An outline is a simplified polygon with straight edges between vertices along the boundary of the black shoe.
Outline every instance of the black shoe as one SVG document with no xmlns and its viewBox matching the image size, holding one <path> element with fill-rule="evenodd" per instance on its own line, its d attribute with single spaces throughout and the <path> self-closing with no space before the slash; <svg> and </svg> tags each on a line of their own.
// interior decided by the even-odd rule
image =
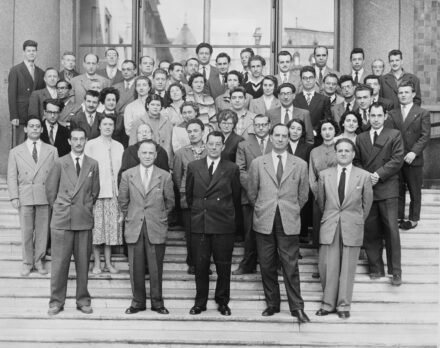
<svg viewBox="0 0 440 348">
<path fill-rule="evenodd" d="M 341 311 L 337 312 L 339 318 L 344 319 L 348 319 L 350 316 L 350 312 L 348 311 Z"/>
<path fill-rule="evenodd" d="M 248 271 L 240 267 L 239 267 L 234 271 L 233 270 L 232 275 L 238 275 L 251 274 L 255 273 L 255 270 Z"/>
<path fill-rule="evenodd" d="M 65 309 L 64 308 L 63 306 L 53 306 L 55 307 L 50 307 L 48 310 L 48 314 L 49 316 L 53 316 L 58 314 Z"/>
<path fill-rule="evenodd" d="M 321 308 L 322 309 L 320 309 L 314 314 L 317 316 L 326 316 L 333 313 L 337 313 L 336 312 L 335 310 L 331 311 L 328 311 Z"/>
<path fill-rule="evenodd" d="M 206 311 L 206 306 L 204 307 L 197 306 L 193 306 L 190 310 L 189 314 L 193 315 L 197 315 L 204 311 Z"/>
<path fill-rule="evenodd" d="M 403 221 L 405 222 L 400 223 L 399 228 L 404 230 L 408 230 L 413 229 L 416 227 L 417 227 L 418 223 L 417 222 L 413 222 L 409 220 L 407 221 Z"/>
<path fill-rule="evenodd" d="M 130 307 L 125 310 L 125 314 L 135 314 L 141 311 L 145 311 L 146 309 L 146 307 L 137 308 L 135 307 L 130 306 Z"/>
<path fill-rule="evenodd" d="M 82 306 L 77 306 L 77 310 L 78 310 L 85 314 L 92 314 L 93 312 L 93 310 L 91 306 L 89 305 L 86 305 Z"/>
<path fill-rule="evenodd" d="M 189 266 L 187 272 L 187 273 L 191 275 L 195 275 L 195 266 Z"/>
<path fill-rule="evenodd" d="M 400 286 L 402 283 L 401 275 L 396 275 L 398 274 L 394 275 L 393 276 L 391 280 L 391 284 L 394 286 Z"/>
<path fill-rule="evenodd" d="M 312 278 L 315 279 L 319 279 L 320 277 L 319 273 L 318 272 L 314 272 L 313 274 L 312 272 Z"/>
<path fill-rule="evenodd" d="M 384 273 L 380 273 L 374 272 L 375 273 L 370 273 L 370 279 L 374 280 L 377 279 L 384 277 L 385 275 Z"/>
<path fill-rule="evenodd" d="M 272 316 L 276 313 L 279 313 L 280 311 L 280 309 L 276 307 L 268 307 L 262 312 L 262 316 L 268 317 L 266 316 Z"/>
<path fill-rule="evenodd" d="M 298 258 L 299 259 L 303 259 L 303 255 L 302 257 L 301 253 L 299 253 Z"/>
<path fill-rule="evenodd" d="M 305 310 L 300 309 L 299 310 L 295 310 L 291 311 L 291 314 L 292 316 L 297 318 L 299 323 L 305 323 L 310 322 L 310 320 L 304 311 Z"/>
<path fill-rule="evenodd" d="M 231 314 L 231 310 L 228 306 L 228 305 L 223 304 L 225 305 L 219 305 L 217 310 L 223 315 L 226 316 L 230 316 Z"/>
<path fill-rule="evenodd" d="M 169 314 L 169 312 L 166 307 L 162 306 L 163 307 L 155 308 L 152 307 L 151 310 L 156 312 L 160 314 Z"/>
</svg>

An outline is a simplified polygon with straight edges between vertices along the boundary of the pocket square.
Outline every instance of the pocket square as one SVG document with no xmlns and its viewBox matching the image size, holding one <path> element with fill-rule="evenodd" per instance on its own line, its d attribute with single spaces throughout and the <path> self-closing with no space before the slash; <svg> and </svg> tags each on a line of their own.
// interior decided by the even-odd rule
<svg viewBox="0 0 440 348">
<path fill-rule="evenodd" d="M 356 186 L 356 189 L 362 189 L 362 186 Z"/>
<path fill-rule="evenodd" d="M 92 177 L 93 173 L 92 170 L 90 173 L 89 171 L 88 177 Z"/>
</svg>

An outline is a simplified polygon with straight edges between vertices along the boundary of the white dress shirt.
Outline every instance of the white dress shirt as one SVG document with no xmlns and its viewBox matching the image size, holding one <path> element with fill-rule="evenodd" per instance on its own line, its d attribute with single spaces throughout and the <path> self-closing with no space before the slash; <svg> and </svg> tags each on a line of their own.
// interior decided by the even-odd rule
<svg viewBox="0 0 440 348">
<path fill-rule="evenodd" d="M 293 112 L 293 105 L 292 105 L 288 108 L 287 109 L 282 106 L 281 109 L 281 120 L 280 122 L 284 124 L 285 122 L 285 115 L 287 110 L 289 117 L 289 122 L 292 118 Z"/>
<path fill-rule="evenodd" d="M 218 159 L 213 159 L 208 156 L 207 155 L 206 159 L 208 167 L 208 170 L 212 162 L 214 162 L 213 169 L 212 175 L 213 173 L 214 175 L 214 171 L 215 172 L 218 165 L 220 161 L 221 157 L 216 158 Z"/>
<path fill-rule="evenodd" d="M 279 154 L 274 151 L 271 152 L 275 173 L 276 173 L 279 161 L 279 160 L 278 156 L 281 155 L 281 158 L 283 169 L 284 170 L 286 166 L 287 156 L 287 151 L 282 152 L 284 153 Z"/>
<path fill-rule="evenodd" d="M 203 73 L 203 67 L 205 67 L 206 80 L 207 79 L 208 81 L 210 74 L 211 68 L 210 64 L 206 64 L 208 65 L 200 65 L 199 67 L 199 71 L 202 75 Z"/>
<path fill-rule="evenodd" d="M 349 180 L 352 168 L 352 164 L 351 162 L 348 166 L 344 167 L 343 167 L 338 164 L 337 167 L 337 184 L 336 182 L 337 187 L 339 187 L 340 175 L 341 177 L 342 169 L 345 168 L 346 168 L 345 174 L 346 174 L 345 182 L 344 195 L 344 197 L 347 192 L 347 191 Z"/>
<path fill-rule="evenodd" d="M 32 154 L 34 146 L 33 143 L 36 142 L 37 155 L 37 159 L 39 159 L 39 157 L 41 150 L 41 143 L 42 143 L 40 139 L 39 139 L 35 141 L 31 140 L 28 138 L 26 141 L 26 145 L 32 157 Z"/>
<path fill-rule="evenodd" d="M 376 131 L 378 138 L 383 129 L 383 125 L 381 128 L 376 130 L 372 128 L 370 130 L 370 135 L 371 143 L 374 144 L 374 134 Z"/>
<path fill-rule="evenodd" d="M 294 142 L 290 140 L 289 139 L 289 143 L 292 151 L 292 154 L 294 154 L 296 150 L 297 146 L 299 142 L 299 140 L 295 142 Z"/>
<path fill-rule="evenodd" d="M 79 156 L 73 153 L 73 151 L 70 152 L 74 165 L 75 169 L 76 167 L 76 158 L 79 158 L 79 163 L 81 169 L 82 167 L 84 156 L 84 152 L 80 155 Z"/>
<path fill-rule="evenodd" d="M 361 68 L 357 73 L 358 73 L 358 83 L 362 83 L 361 78 L 362 75 L 363 77 L 364 69 L 365 68 Z M 352 75 L 353 81 L 355 81 L 356 75 L 356 71 L 352 70 Z"/>
<path fill-rule="evenodd" d="M 413 103 L 409 103 L 411 104 L 403 105 L 402 103 L 401 108 L 401 112 L 403 119 L 403 121 L 405 121 L 409 111 L 410 111 L 413 106 Z"/>
</svg>

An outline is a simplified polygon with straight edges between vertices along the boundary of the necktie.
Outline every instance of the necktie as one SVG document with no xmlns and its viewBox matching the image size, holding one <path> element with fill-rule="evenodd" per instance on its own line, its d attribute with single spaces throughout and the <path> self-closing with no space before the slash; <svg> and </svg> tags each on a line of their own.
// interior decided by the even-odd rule
<svg viewBox="0 0 440 348">
<path fill-rule="evenodd" d="M 39 162 L 38 161 L 38 157 L 36 145 L 36 142 L 33 142 L 33 146 L 32 155 L 33 158 L 35 163 Z"/>
<path fill-rule="evenodd" d="M 260 139 L 260 149 L 262 154 L 264 154 L 264 139 Z"/>
<path fill-rule="evenodd" d="M 125 91 L 128 91 L 129 89 L 129 83 L 127 82 L 125 82 Z"/>
<path fill-rule="evenodd" d="M 203 69 L 203 75 L 205 79 L 207 78 L 206 71 L 206 69 L 204 65 L 202 69 Z"/>
<path fill-rule="evenodd" d="M 338 188 L 338 192 L 340 204 L 342 205 L 343 202 L 345 197 L 345 190 L 346 172 L 346 168 L 342 168 L 342 171 L 340 177 Z"/>
<path fill-rule="evenodd" d="M 54 125 L 50 125 L 50 129 L 49 138 L 51 145 L 54 145 L 54 132 L 53 134 Z"/>
<path fill-rule="evenodd" d="M 402 116 L 404 122 L 407 116 L 406 107 L 406 105 L 402 105 L 401 110 L 401 112 Z"/>
<path fill-rule="evenodd" d="M 287 108 L 286 111 L 284 119 L 284 123 L 286 126 L 289 121 L 289 113 Z"/>
<path fill-rule="evenodd" d="M 77 157 L 76 158 L 76 172 L 78 177 L 79 177 L 81 168 L 79 163 L 79 159 L 81 158 Z"/>
<path fill-rule="evenodd" d="M 287 75 L 285 72 L 283 75 L 283 81 L 281 82 L 286 83 L 287 81 Z"/>
<path fill-rule="evenodd" d="M 148 173 L 148 168 L 145 168 L 145 173 L 143 183 L 144 188 L 145 192 L 146 193 L 147 193 L 149 184 Z"/>
<path fill-rule="evenodd" d="M 35 79 L 34 73 L 35 75 L 35 67 L 33 63 L 32 64 L 31 63 L 29 67 L 30 73 L 30 74 L 33 80 Z"/>
<path fill-rule="evenodd" d="M 373 135 L 373 145 L 376 143 L 378 135 L 376 131 L 375 131 Z"/>
<path fill-rule="evenodd" d="M 278 159 L 279 159 L 277 169 L 276 175 L 278 183 L 279 185 L 280 183 L 282 178 L 283 172 L 282 157 L 281 155 L 277 155 Z"/>
<path fill-rule="evenodd" d="M 359 83 L 358 72 L 357 70 L 355 73 L 355 79 L 354 80 L 355 84 L 358 84 Z"/>
<path fill-rule="evenodd" d="M 214 161 L 212 161 L 210 165 L 208 170 L 210 178 L 212 179 L 214 167 Z"/>
<path fill-rule="evenodd" d="M 93 115 L 91 113 L 89 116 L 89 125 L 92 126 L 94 121 Z"/>
<path fill-rule="evenodd" d="M 225 73 L 223 76 L 222 74 L 222 84 L 225 85 L 226 85 L 227 82 L 226 75 Z"/>
<path fill-rule="evenodd" d="M 306 101 L 308 105 L 310 105 L 311 99 L 311 93 L 309 92 L 307 93 L 305 94 L 307 94 Z"/>
<path fill-rule="evenodd" d="M 366 124 L 368 122 L 367 113 L 365 109 L 363 111 L 362 109 L 362 113 L 363 123 Z"/>
<path fill-rule="evenodd" d="M 351 111 L 350 108 L 350 103 L 347 103 L 345 111 Z"/>
<path fill-rule="evenodd" d="M 322 72 L 323 68 L 319 68 L 319 75 L 318 80 L 319 78 L 319 84 L 321 85 L 323 80 L 323 76 Z"/>
</svg>

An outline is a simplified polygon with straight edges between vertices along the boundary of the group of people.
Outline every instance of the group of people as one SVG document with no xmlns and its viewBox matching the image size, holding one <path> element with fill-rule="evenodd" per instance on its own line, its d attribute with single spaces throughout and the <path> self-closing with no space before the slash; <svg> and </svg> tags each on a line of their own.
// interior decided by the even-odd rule
<svg viewBox="0 0 440 348">
<path fill-rule="evenodd" d="M 90 52 L 83 59 L 84 74 L 75 71 L 75 54 L 66 51 L 62 59 L 63 71 L 48 67 L 44 72 L 35 65 L 37 42 L 29 40 L 23 44 L 24 62 L 10 69 L 8 90 L 10 115 L 16 146 L 10 150 L 8 166 L 8 185 L 11 204 L 19 210 L 23 244 L 22 276 L 27 276 L 34 270 L 43 275 L 49 273 L 43 262 L 50 249 L 52 264 L 49 315 L 55 315 L 64 309 L 70 258 L 75 257 L 77 287 L 76 304 L 83 313 L 92 313 L 91 298 L 87 288 L 89 265 L 93 259 L 92 274 L 119 272 L 111 260 L 112 246 L 126 245 L 133 298 L 126 314 L 133 314 L 146 309 L 145 275 L 149 272 L 151 309 L 161 314 L 168 314 L 162 295 L 162 280 L 166 238 L 169 224 L 181 224 L 185 231 L 188 273 L 195 275 L 196 293 L 192 316 L 205 311 L 208 299 L 211 256 L 215 262 L 217 277 L 215 300 L 222 315 L 231 315 L 229 304 L 231 275 L 255 273 L 259 264 L 267 307 L 261 315 L 270 316 L 280 311 L 279 273 L 284 279 L 290 312 L 301 324 L 309 321 L 301 294 L 298 262 L 301 242 L 319 249 L 318 273 L 312 275 L 320 279 L 323 290 L 322 304 L 316 315 L 338 314 L 340 318 L 349 318 L 357 260 L 362 245 L 366 252 L 371 280 L 386 276 L 382 254 L 385 243 L 388 273 L 394 286 L 402 284 L 399 229 L 415 229 L 420 218 L 424 150 L 430 137 L 430 113 L 421 108 L 420 83 L 416 76 L 402 69 L 402 52 L 393 49 L 389 54 L 390 72 L 385 74 L 374 60 L 372 74 L 366 74 L 364 50 L 355 47 L 350 55 L 352 71 L 344 75 L 327 67 L 328 49 L 318 45 L 314 51 L 314 66 L 292 67 L 292 55 L 287 51 L 278 52 L 278 75 L 262 75 L 266 60 L 246 47 L 240 54 L 243 71 L 229 70 L 231 59 L 225 52 L 218 53 L 215 66 L 210 64 L 214 48 L 208 43 L 200 43 L 196 49 L 196 56 L 184 62 L 157 62 L 150 56 L 141 57 L 138 65 L 132 60 L 125 60 L 118 66 L 118 51 L 112 47 L 105 52 L 106 66 L 99 70 L 99 57 Z M 233 248 L 238 234 L 244 237 L 244 256 L 236 270 L 231 270 Z M 405 220 L 405 192 L 408 188 L 411 199 L 409 215 Z M 104 268 L 101 263 L 102 248 L 104 252 Z"/>
</svg>

